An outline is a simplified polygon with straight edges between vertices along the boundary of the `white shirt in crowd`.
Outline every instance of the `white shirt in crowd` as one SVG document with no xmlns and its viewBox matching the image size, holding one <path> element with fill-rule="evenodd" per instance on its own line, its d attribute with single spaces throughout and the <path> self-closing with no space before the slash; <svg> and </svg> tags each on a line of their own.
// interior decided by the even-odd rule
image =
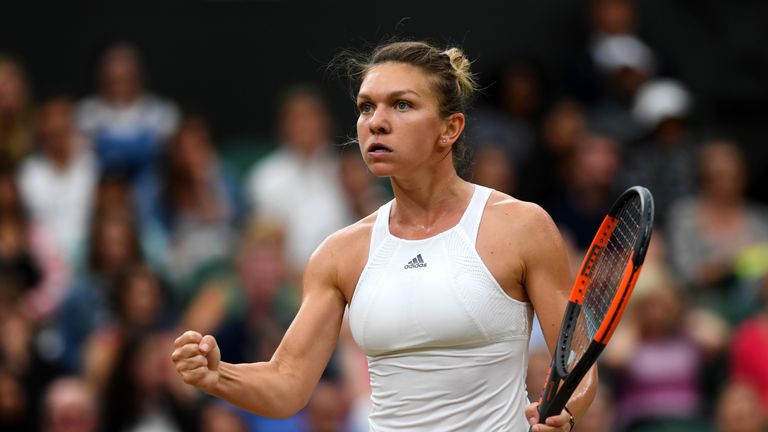
<svg viewBox="0 0 768 432">
<path fill-rule="evenodd" d="M 86 235 L 89 213 L 91 209 L 94 191 L 97 183 L 98 169 L 95 157 L 84 142 L 67 167 L 56 167 L 50 159 L 41 153 L 35 154 L 26 159 L 19 171 L 19 187 L 24 204 L 31 218 L 42 225 L 53 236 L 57 249 L 67 262 L 74 263 L 75 255 Z"/>
<path fill-rule="evenodd" d="M 252 168 L 247 177 L 245 185 L 249 203 L 257 216 L 273 219 L 283 224 L 286 230 L 286 244 L 289 262 L 295 269 L 302 269 L 317 246 L 329 235 L 352 222 L 352 217 L 349 211 L 339 179 L 339 160 L 331 151 L 321 152 L 307 159 L 285 146 L 273 152 Z"/>
</svg>

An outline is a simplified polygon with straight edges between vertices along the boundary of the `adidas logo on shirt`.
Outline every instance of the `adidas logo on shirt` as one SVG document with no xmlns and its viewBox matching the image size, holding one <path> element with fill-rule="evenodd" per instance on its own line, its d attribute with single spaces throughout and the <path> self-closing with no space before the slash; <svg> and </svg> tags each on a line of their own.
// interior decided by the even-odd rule
<svg viewBox="0 0 768 432">
<path fill-rule="evenodd" d="M 404 269 L 419 268 L 427 267 L 427 263 L 423 261 L 421 254 L 419 254 L 407 264 L 404 267 Z"/>
</svg>

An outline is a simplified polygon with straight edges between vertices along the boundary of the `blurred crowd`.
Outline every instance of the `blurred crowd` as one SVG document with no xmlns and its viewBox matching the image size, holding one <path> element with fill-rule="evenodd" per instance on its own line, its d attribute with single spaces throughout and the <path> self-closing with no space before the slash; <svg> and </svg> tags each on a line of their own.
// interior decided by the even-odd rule
<svg viewBox="0 0 768 432">
<path fill-rule="evenodd" d="M 367 215 L 391 198 L 387 183 L 369 175 L 355 147 L 342 145 L 322 91 L 301 83 L 286 89 L 275 105 L 274 145 L 221 145 L 206 118 L 146 89 L 142 53 L 128 42 L 119 42 L 106 49 L 100 58 L 94 94 L 78 100 L 66 93 L 37 100 L 22 61 L 0 54 L 0 431 L 262 432 L 267 431 L 367 431 L 368 378 L 366 360 L 344 329 L 336 352 L 307 408 L 291 419 L 267 420 L 206 396 L 180 381 L 170 361 L 173 338 L 186 328 L 216 335 L 226 362 L 269 360 L 299 306 L 301 270 L 316 246 L 330 233 Z M 596 401 L 576 429 L 582 431 L 664 431 L 759 432 L 768 428 L 768 238 L 768 209 L 746 197 L 750 180 L 743 146 L 730 137 L 710 134 L 691 121 L 697 102 L 684 82 L 660 73 L 662 60 L 636 33 L 632 0 L 592 0 L 589 7 L 589 43 L 551 87 L 532 62 L 512 61 L 501 70 L 489 98 L 470 115 L 468 134 L 472 152 L 462 171 L 467 179 L 542 205 L 552 216 L 566 239 L 575 271 L 607 208 L 627 185 L 642 184 L 655 194 L 657 224 L 646 264 L 627 314 L 600 362 L 601 384 Z M 530 345 L 529 398 L 537 400 L 549 362 L 548 350 L 536 333 Z"/>
</svg>

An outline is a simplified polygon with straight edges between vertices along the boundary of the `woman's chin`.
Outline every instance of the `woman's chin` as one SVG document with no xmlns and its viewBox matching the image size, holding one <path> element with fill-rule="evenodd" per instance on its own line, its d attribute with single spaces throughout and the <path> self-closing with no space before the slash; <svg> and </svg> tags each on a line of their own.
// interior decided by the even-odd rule
<svg viewBox="0 0 768 432">
<path fill-rule="evenodd" d="M 395 171 L 392 166 L 387 164 L 375 163 L 373 164 L 368 164 L 368 168 L 372 175 L 382 178 L 385 177 L 390 177 L 394 175 Z"/>
</svg>

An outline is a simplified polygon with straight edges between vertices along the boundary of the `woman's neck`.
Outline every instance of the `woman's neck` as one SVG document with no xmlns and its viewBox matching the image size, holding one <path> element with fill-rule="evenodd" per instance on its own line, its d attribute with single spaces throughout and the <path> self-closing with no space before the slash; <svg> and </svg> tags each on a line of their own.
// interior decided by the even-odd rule
<svg viewBox="0 0 768 432">
<path fill-rule="evenodd" d="M 452 165 L 442 164 L 429 172 L 419 173 L 407 177 L 401 176 L 391 178 L 395 201 L 391 214 L 390 226 L 400 228 L 415 235 L 430 235 L 443 231 L 458 222 L 473 192 L 473 186 L 459 177 Z"/>
</svg>

